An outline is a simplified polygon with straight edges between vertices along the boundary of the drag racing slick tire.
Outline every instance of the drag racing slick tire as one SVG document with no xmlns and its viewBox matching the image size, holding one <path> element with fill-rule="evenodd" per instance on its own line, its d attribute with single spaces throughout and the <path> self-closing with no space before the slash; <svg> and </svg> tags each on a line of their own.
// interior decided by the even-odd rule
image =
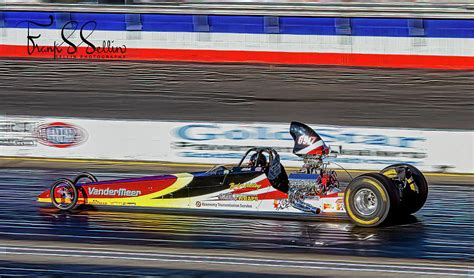
<svg viewBox="0 0 474 278">
<path fill-rule="evenodd" d="M 76 207 L 78 199 L 78 191 L 74 183 L 70 180 L 65 178 L 61 178 L 56 181 L 52 186 L 50 192 L 50 197 L 53 205 L 58 209 L 66 211 L 74 209 Z"/>
<path fill-rule="evenodd" d="M 401 200 L 399 212 L 400 216 L 407 215 L 414 213 L 421 209 L 425 203 L 428 195 L 428 184 L 422 172 L 412 165 L 406 164 L 395 164 L 387 167 L 382 170 L 381 173 L 393 180 L 395 184 L 401 188 Z"/>
<path fill-rule="evenodd" d="M 344 203 L 348 216 L 356 225 L 364 227 L 372 227 L 380 225 L 395 215 L 398 209 L 400 200 L 398 189 L 392 180 L 379 173 L 368 173 L 359 176 L 352 180 L 347 187 L 344 194 Z"/>
<path fill-rule="evenodd" d="M 90 173 L 85 172 L 76 176 L 73 182 L 76 186 L 80 181 L 84 179 L 89 180 L 85 183 L 93 183 L 98 182 L 98 180 L 94 175 Z"/>
</svg>

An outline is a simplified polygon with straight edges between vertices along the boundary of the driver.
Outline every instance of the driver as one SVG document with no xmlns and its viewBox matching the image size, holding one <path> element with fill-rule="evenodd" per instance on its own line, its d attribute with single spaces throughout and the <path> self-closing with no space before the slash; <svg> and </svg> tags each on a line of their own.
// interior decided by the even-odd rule
<svg viewBox="0 0 474 278">
<path fill-rule="evenodd" d="M 264 168 L 267 167 L 267 160 L 265 156 L 262 152 L 258 152 L 252 155 L 248 164 L 248 167 L 260 167 Z"/>
</svg>

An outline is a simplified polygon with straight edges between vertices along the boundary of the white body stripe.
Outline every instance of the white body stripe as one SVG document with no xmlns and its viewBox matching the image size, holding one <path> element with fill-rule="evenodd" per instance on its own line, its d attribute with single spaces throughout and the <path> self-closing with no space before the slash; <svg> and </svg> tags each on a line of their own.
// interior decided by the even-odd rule
<svg viewBox="0 0 474 278">
<path fill-rule="evenodd" d="M 306 154 L 315 149 L 323 145 L 323 141 L 322 140 L 318 140 L 318 141 L 309 146 L 305 147 L 307 148 L 301 149 L 301 150 L 296 153 L 298 154 Z"/>
</svg>

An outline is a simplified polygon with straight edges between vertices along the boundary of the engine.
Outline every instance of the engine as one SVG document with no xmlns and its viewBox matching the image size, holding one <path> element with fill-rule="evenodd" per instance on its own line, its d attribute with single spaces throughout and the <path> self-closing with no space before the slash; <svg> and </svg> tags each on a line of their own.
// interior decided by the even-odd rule
<svg viewBox="0 0 474 278">
<path fill-rule="evenodd" d="M 293 149 L 293 153 L 303 158 L 304 164 L 299 173 L 290 174 L 289 179 L 289 198 L 291 206 L 303 211 L 315 213 L 319 213 L 321 210 L 304 201 L 308 198 L 314 198 L 318 196 L 327 195 L 340 192 L 336 171 L 327 168 L 328 163 L 322 161 L 329 153 L 330 149 L 316 132 L 309 127 L 299 122 L 292 122 L 290 128 L 290 133 L 292 136 L 295 144 Z"/>
</svg>

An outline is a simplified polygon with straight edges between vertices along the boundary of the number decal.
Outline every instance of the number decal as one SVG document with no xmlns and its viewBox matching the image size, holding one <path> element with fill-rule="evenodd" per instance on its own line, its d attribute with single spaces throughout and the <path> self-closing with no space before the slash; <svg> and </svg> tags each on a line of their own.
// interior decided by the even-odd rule
<svg viewBox="0 0 474 278">
<path fill-rule="evenodd" d="M 298 144 L 305 145 L 309 145 L 313 144 L 317 141 L 316 137 L 306 136 L 308 135 L 303 135 L 298 138 Z"/>
</svg>

